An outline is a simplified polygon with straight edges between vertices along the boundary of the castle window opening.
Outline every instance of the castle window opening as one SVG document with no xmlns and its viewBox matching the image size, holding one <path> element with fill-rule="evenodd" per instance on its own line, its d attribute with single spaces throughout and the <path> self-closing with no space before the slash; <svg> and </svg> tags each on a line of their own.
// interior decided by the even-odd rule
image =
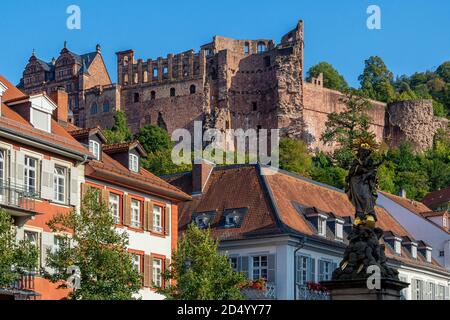
<svg viewBox="0 0 450 320">
<path fill-rule="evenodd" d="M 266 49 L 266 44 L 263 42 L 259 42 L 257 47 L 258 53 L 263 53 L 265 52 L 267 48 Z"/>
<path fill-rule="evenodd" d="M 250 51 L 250 46 L 248 42 L 246 42 L 244 46 L 244 51 L 245 55 L 249 55 Z"/>
<path fill-rule="evenodd" d="M 175 97 L 176 95 L 176 89 L 175 88 L 171 88 L 170 91 L 170 95 L 171 97 Z"/>
<path fill-rule="evenodd" d="M 252 109 L 253 111 L 257 111 L 257 102 L 253 101 L 255 102 L 252 102 Z"/>
<path fill-rule="evenodd" d="M 196 92 L 196 86 L 195 85 L 191 85 L 190 88 L 190 94 L 195 94 Z"/>
<path fill-rule="evenodd" d="M 265 58 L 264 56 L 264 63 L 265 67 L 270 67 L 271 65 L 271 60 L 270 56 L 266 56 Z"/>
<path fill-rule="evenodd" d="M 98 108 L 97 103 L 94 102 L 91 106 L 91 113 L 92 115 L 97 114 L 98 110 Z"/>
<path fill-rule="evenodd" d="M 129 79 L 128 74 L 125 74 L 124 76 L 124 80 L 123 81 L 125 85 L 127 85 L 129 81 Z"/>
<path fill-rule="evenodd" d="M 211 53 L 210 49 L 208 48 L 204 50 L 206 56 L 209 56 Z"/>
<path fill-rule="evenodd" d="M 134 93 L 134 103 L 138 103 L 140 101 L 140 97 L 139 93 Z"/>
<path fill-rule="evenodd" d="M 155 100 L 156 98 L 156 92 L 155 91 L 151 91 L 151 100 Z"/>
<path fill-rule="evenodd" d="M 128 57 L 126 55 L 123 60 L 123 66 L 127 66 L 129 61 Z"/>
<path fill-rule="evenodd" d="M 149 72 L 145 71 L 143 73 L 143 81 L 144 83 L 148 82 L 148 73 Z"/>
<path fill-rule="evenodd" d="M 104 101 L 103 106 L 103 112 L 106 113 L 110 111 L 110 105 L 108 101 Z"/>
<path fill-rule="evenodd" d="M 168 75 L 168 68 L 166 65 L 163 69 L 163 73 L 165 77 L 166 76 Z"/>
<path fill-rule="evenodd" d="M 134 75 L 134 83 L 137 84 L 138 82 L 138 75 L 136 72 Z"/>
<path fill-rule="evenodd" d="M 158 76 L 158 68 L 154 67 L 156 68 L 153 68 L 153 78 L 157 78 Z"/>
</svg>

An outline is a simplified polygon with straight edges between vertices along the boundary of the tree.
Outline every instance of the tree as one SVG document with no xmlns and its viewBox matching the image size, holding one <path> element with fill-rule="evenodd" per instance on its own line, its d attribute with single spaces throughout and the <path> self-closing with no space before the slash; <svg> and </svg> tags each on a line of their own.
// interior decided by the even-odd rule
<svg viewBox="0 0 450 320">
<path fill-rule="evenodd" d="M 99 191 L 89 190 L 85 195 L 79 214 L 75 210 L 67 214 L 58 214 L 49 221 L 48 225 L 53 232 L 60 234 L 61 243 L 57 251 L 47 253 L 47 266 L 51 268 L 54 272 L 47 272 L 46 277 L 54 283 L 68 280 L 67 268 L 74 266 L 79 268 L 81 275 L 81 287 L 70 295 L 72 299 L 95 300 L 131 300 L 139 290 L 142 283 L 141 277 L 134 265 L 132 255 L 127 251 L 128 239 L 126 232 L 118 232 L 114 227 L 113 218 L 106 203 L 99 200 Z"/>
<path fill-rule="evenodd" d="M 436 74 L 440 76 L 446 83 L 450 83 L 450 61 L 446 61 L 439 66 L 436 71 Z"/>
<path fill-rule="evenodd" d="M 326 62 L 321 62 L 315 65 L 310 68 L 307 74 L 307 81 L 311 82 L 312 78 L 317 78 L 322 72 L 323 76 L 323 82 L 324 87 L 335 90 L 343 92 L 347 91 L 349 88 L 348 84 L 343 76 L 330 64 Z"/>
<path fill-rule="evenodd" d="M 16 238 L 16 228 L 15 228 L 10 214 L 3 209 L 0 209 L 0 288 L 7 288 L 11 286 L 13 282 L 19 279 L 20 275 L 28 271 L 34 270 L 37 266 L 38 258 L 38 251 L 36 247 L 27 240 L 17 241 Z"/>
<path fill-rule="evenodd" d="M 123 143 L 131 141 L 133 137 L 129 128 L 128 127 L 126 118 L 125 113 L 121 111 L 117 111 L 114 116 L 114 124 L 112 128 L 103 130 L 103 134 L 104 134 L 109 144 Z"/>
<path fill-rule="evenodd" d="M 172 272 L 166 272 L 164 276 L 166 281 L 172 281 L 172 285 L 160 290 L 168 299 L 187 300 L 241 300 L 243 297 L 240 292 L 239 287 L 245 280 L 244 275 L 233 271 L 227 257 L 218 253 L 218 241 L 213 239 L 210 230 L 201 230 L 194 224 L 190 224 L 187 229 L 179 241 L 178 247 L 176 251 L 173 255 Z"/>
<path fill-rule="evenodd" d="M 309 154 L 306 144 L 302 141 L 294 139 L 287 138 L 283 138 L 280 142 L 280 167 L 285 170 L 289 171 L 308 177 L 310 176 L 310 172 L 312 165 L 312 158 Z"/>
<path fill-rule="evenodd" d="M 173 148 L 173 143 L 170 136 L 167 131 L 158 126 L 152 125 L 146 125 L 140 129 L 137 138 L 141 144 L 148 153 L 153 153 L 157 151 L 161 151 Z"/>
<path fill-rule="evenodd" d="M 340 167 L 348 170 L 354 158 L 354 154 L 353 149 L 355 142 L 362 139 L 374 141 L 375 137 L 374 133 L 370 131 L 370 119 L 367 113 L 372 107 L 369 101 L 361 96 L 354 90 L 347 92 L 342 101 L 346 107 L 341 113 L 334 112 L 329 114 L 325 130 L 320 139 L 326 143 L 338 143 L 338 148 L 334 153 L 333 157 Z"/>
<path fill-rule="evenodd" d="M 310 175 L 313 180 L 336 187 L 337 188 L 343 189 L 345 184 L 345 178 L 348 171 L 338 166 L 333 165 L 332 161 L 322 152 L 319 152 L 313 159 L 313 164 Z"/>
<path fill-rule="evenodd" d="M 365 60 L 365 67 L 363 73 L 359 76 L 358 80 L 360 81 L 362 94 L 367 97 L 376 100 L 386 102 L 392 102 L 396 96 L 395 90 L 392 84 L 393 82 L 393 73 L 389 71 L 383 60 L 377 56 L 371 56 L 369 59 Z"/>
</svg>

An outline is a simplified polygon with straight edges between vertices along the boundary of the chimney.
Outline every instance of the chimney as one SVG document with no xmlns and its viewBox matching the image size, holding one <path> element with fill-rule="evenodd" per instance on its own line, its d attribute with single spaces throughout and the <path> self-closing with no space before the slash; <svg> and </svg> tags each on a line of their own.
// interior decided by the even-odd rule
<svg viewBox="0 0 450 320">
<path fill-rule="evenodd" d="M 2 104 L 2 98 L 3 94 L 7 89 L 6 85 L 4 85 L 1 81 L 0 84 L 0 115 L 1 117 L 1 112 L 2 112 L 1 108 Z"/>
<path fill-rule="evenodd" d="M 432 247 L 423 241 L 419 241 L 418 244 L 418 250 L 425 258 L 427 262 L 431 263 L 432 261 Z"/>
<path fill-rule="evenodd" d="M 204 159 L 195 160 L 193 164 L 192 177 L 192 194 L 200 194 L 203 192 L 209 177 L 215 165 L 215 164 L 209 161 Z"/>
<path fill-rule="evenodd" d="M 59 123 L 66 124 L 68 121 L 69 106 L 68 105 L 68 95 L 63 87 L 58 87 L 55 91 L 51 92 L 50 97 L 55 103 L 58 106 L 53 113 L 53 118 Z"/>
</svg>

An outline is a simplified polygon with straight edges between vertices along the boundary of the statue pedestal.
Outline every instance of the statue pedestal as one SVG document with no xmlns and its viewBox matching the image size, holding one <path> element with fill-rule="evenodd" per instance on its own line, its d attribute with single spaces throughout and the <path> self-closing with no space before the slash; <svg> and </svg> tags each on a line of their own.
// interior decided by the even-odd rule
<svg viewBox="0 0 450 320">
<path fill-rule="evenodd" d="M 381 281 L 381 289 L 368 289 L 366 279 L 348 280 L 344 280 L 326 281 L 320 283 L 329 290 L 331 295 L 331 300 L 400 300 L 401 296 L 400 291 L 409 286 L 409 284 L 401 281 L 383 278 Z"/>
</svg>

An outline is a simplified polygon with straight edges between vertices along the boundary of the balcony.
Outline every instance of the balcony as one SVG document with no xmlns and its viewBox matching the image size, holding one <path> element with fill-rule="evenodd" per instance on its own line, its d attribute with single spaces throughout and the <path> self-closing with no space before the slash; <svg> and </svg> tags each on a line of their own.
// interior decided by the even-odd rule
<svg viewBox="0 0 450 320">
<path fill-rule="evenodd" d="M 12 183 L 9 181 L 0 181 L 0 206 L 4 207 L 10 211 L 13 216 L 28 216 L 30 212 L 35 212 L 35 200 L 40 198 L 39 192 L 35 191 L 30 191 L 30 187 L 23 185 L 19 185 Z"/>
<path fill-rule="evenodd" d="M 296 300 L 330 300 L 330 296 L 329 292 L 324 289 L 314 285 L 315 284 L 309 284 L 305 285 L 297 284 L 296 293 Z"/>
<path fill-rule="evenodd" d="M 35 273 L 26 273 L 21 275 L 19 279 L 14 282 L 11 287 L 5 288 L 0 288 L 0 300 L 35 300 L 41 295 L 35 291 Z"/>
</svg>

